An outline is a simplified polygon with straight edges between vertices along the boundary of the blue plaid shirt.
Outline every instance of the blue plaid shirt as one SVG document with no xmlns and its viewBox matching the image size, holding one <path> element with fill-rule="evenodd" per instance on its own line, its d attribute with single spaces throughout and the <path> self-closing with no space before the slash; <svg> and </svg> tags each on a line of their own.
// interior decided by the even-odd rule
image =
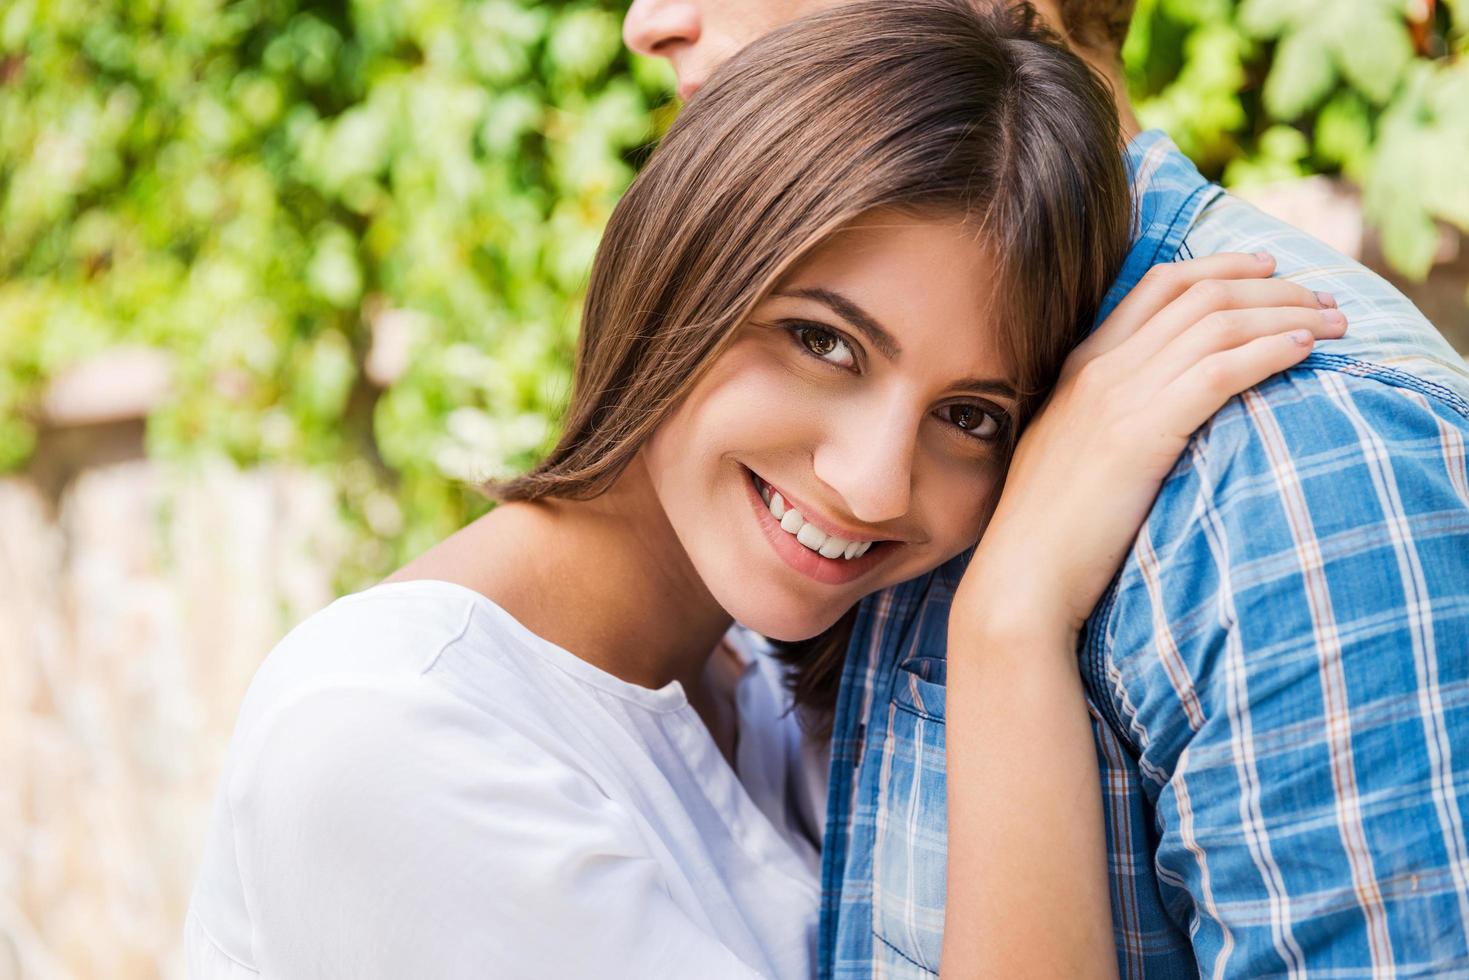
<svg viewBox="0 0 1469 980">
<path fill-rule="evenodd" d="M 1162 134 L 1147 133 L 1129 147 L 1139 234 L 1102 315 L 1155 263 L 1224 251 L 1273 252 L 1280 275 L 1335 294 L 1350 320 L 1349 337 L 1325 344 L 1302 364 L 1230 401 L 1194 438 L 1164 486 L 1119 575 L 1088 623 L 1080 650 L 1104 793 L 1118 962 L 1124 977 L 1469 975 L 1469 473 L 1469 369 L 1405 298 L 1368 270 L 1209 184 Z M 926 576 L 868 598 L 859 609 L 836 710 L 819 947 L 821 977 L 928 977 L 937 974 L 945 890 L 944 682 L 947 612 L 968 554 Z"/>
</svg>

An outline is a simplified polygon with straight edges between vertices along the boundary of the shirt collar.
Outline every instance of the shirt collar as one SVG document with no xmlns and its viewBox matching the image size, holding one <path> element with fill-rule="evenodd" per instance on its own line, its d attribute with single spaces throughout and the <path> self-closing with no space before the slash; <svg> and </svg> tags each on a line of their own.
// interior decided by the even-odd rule
<svg viewBox="0 0 1469 980">
<path fill-rule="evenodd" d="M 1224 191 L 1203 177 L 1194 165 L 1161 130 L 1148 130 L 1131 140 L 1125 150 L 1134 206 L 1133 241 L 1118 276 L 1104 298 L 1094 323 L 1101 323 L 1129 291 L 1136 286 L 1148 269 L 1159 262 L 1172 261 L 1182 247 L 1184 238 L 1202 209 Z"/>
</svg>

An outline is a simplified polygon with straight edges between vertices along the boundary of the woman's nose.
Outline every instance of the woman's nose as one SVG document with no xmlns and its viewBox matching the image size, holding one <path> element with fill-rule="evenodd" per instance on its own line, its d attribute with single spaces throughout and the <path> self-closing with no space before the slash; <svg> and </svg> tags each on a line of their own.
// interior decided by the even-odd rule
<svg viewBox="0 0 1469 980">
<path fill-rule="evenodd" d="M 917 427 L 898 412 L 882 411 L 877 418 L 848 418 L 842 425 L 829 429 L 813 455 L 813 468 L 816 476 L 840 496 L 854 518 L 865 523 L 876 524 L 897 519 L 908 513 L 911 503 L 912 473 Z"/>
<path fill-rule="evenodd" d="M 628 47 L 644 55 L 668 57 L 680 46 L 691 46 L 698 41 L 701 31 L 701 18 L 699 4 L 686 0 L 635 0 L 626 14 L 623 27 L 623 38 Z"/>
</svg>

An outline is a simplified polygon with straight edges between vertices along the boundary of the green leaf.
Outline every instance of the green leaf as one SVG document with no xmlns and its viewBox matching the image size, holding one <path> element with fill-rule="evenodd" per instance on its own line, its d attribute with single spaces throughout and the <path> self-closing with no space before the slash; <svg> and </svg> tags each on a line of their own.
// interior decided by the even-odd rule
<svg viewBox="0 0 1469 980">
<path fill-rule="evenodd" d="M 585 8 L 570 11 L 559 18 L 552 26 L 547 47 L 547 59 L 559 82 L 572 84 L 583 83 L 607 70 L 621 50 L 620 21 L 610 11 Z"/>
<path fill-rule="evenodd" d="M 1340 167 L 1348 175 L 1358 180 L 1362 178 L 1370 153 L 1372 141 L 1372 126 L 1367 106 L 1359 96 L 1348 90 L 1338 92 L 1321 110 L 1316 119 L 1315 150 L 1318 157 Z"/>
<path fill-rule="evenodd" d="M 1364 11 L 1343 3 L 1330 24 L 1331 46 L 1337 63 L 1346 79 L 1375 104 L 1381 105 L 1387 102 L 1413 58 L 1412 42 L 1402 17 L 1381 9 Z"/>
<path fill-rule="evenodd" d="M 1275 125 L 1262 134 L 1258 153 L 1253 157 L 1233 161 L 1225 171 L 1225 184 L 1236 187 L 1277 183 L 1297 178 L 1303 175 L 1302 162 L 1309 153 L 1309 145 L 1304 134 L 1289 125 Z"/>
<path fill-rule="evenodd" d="M 356 245 L 350 234 L 340 225 L 324 225 L 316 241 L 312 257 L 306 271 L 307 280 L 313 292 L 333 305 L 344 308 L 353 306 L 361 295 L 363 278 L 356 256 Z"/>
<path fill-rule="evenodd" d="M 1274 118 L 1293 121 L 1322 100 L 1336 80 L 1336 71 L 1331 56 L 1316 33 L 1311 31 L 1302 31 L 1286 35 L 1276 50 L 1276 57 L 1264 89 L 1265 105 Z"/>
<path fill-rule="evenodd" d="M 1469 33 L 1469 3 L 1464 0 L 1442 0 L 1443 4 L 1451 13 L 1452 24 L 1459 33 Z"/>
<path fill-rule="evenodd" d="M 1265 39 L 1278 37 L 1294 26 L 1314 19 L 1319 5 L 1317 0 L 1244 0 L 1238 11 L 1238 24 L 1248 34 L 1257 38 Z"/>
<path fill-rule="evenodd" d="M 1395 268 L 1410 278 L 1421 281 L 1431 268 L 1438 241 L 1438 230 L 1431 218 L 1422 209 L 1403 207 L 1389 211 L 1381 216 L 1381 240 L 1384 255 Z"/>
</svg>

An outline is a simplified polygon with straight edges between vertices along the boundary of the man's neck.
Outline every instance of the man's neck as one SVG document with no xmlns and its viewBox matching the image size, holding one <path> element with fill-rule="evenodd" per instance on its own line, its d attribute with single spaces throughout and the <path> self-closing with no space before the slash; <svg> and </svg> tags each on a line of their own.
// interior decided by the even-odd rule
<svg viewBox="0 0 1469 980">
<path fill-rule="evenodd" d="M 1058 0 L 1030 0 L 1046 24 L 1058 33 L 1069 49 L 1084 61 L 1109 88 L 1116 104 L 1121 133 L 1124 139 L 1131 140 L 1141 132 L 1129 98 L 1119 51 L 1112 49 L 1100 49 L 1083 43 L 1067 31 Z"/>
</svg>

